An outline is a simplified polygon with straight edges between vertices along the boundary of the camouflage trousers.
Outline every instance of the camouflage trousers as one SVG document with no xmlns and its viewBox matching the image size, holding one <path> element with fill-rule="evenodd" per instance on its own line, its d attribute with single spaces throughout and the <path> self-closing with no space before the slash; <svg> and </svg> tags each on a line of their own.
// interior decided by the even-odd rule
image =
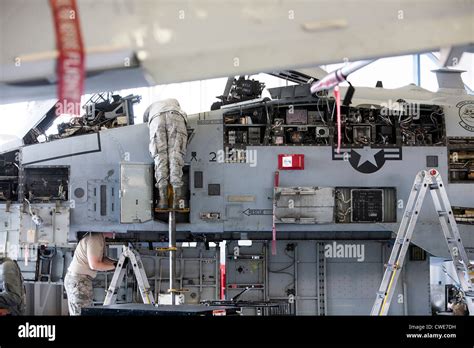
<svg viewBox="0 0 474 348">
<path fill-rule="evenodd" d="M 0 257 L 0 310 L 12 315 L 24 315 L 26 308 L 26 292 L 21 271 L 16 261 L 12 260 L 12 259 Z"/>
<path fill-rule="evenodd" d="M 83 275 L 75 274 L 68 272 L 65 277 L 64 281 L 64 285 L 66 290 L 68 300 L 69 314 L 75 316 L 81 314 L 81 308 L 86 307 L 92 306 L 93 300 L 93 289 L 92 282 L 93 278 L 87 275 Z"/>
<path fill-rule="evenodd" d="M 150 139 L 149 149 L 150 153 L 154 159 L 155 167 L 155 175 L 158 187 L 167 187 L 169 182 L 174 187 L 183 187 L 183 173 L 184 159 L 186 154 L 187 142 L 187 133 L 186 122 L 183 116 L 176 112 L 172 111 L 168 111 L 155 116 L 149 123 Z"/>
</svg>

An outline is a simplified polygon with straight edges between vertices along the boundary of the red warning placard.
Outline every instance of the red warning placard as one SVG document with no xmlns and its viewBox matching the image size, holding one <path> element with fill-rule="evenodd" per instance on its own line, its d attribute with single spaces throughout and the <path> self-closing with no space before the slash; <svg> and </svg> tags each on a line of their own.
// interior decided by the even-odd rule
<svg viewBox="0 0 474 348">
<path fill-rule="evenodd" d="M 278 157 L 278 169 L 281 170 L 304 170 L 304 154 L 279 154 Z"/>
<path fill-rule="evenodd" d="M 56 42 L 57 49 L 59 53 L 57 61 L 58 93 L 58 101 L 56 111 L 56 115 L 65 114 L 80 115 L 80 102 L 84 87 L 84 73 L 85 61 L 83 45 L 77 8 L 75 0 L 50 0 L 50 5 L 52 9 L 55 28 Z"/>
</svg>

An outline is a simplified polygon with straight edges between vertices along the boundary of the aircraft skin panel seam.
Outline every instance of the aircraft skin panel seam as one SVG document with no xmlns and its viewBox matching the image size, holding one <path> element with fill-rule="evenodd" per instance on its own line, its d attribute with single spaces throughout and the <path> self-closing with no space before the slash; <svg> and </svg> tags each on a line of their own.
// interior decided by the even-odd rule
<svg viewBox="0 0 474 348">
<path fill-rule="evenodd" d="M 101 152 L 101 148 L 100 133 L 97 133 L 98 148 L 97 150 L 93 150 L 80 152 L 64 155 L 53 157 L 25 163 L 22 164 L 25 165 L 30 165 L 39 163 L 44 162 L 46 162 L 54 160 L 63 158 L 76 156 L 94 153 Z"/>
</svg>

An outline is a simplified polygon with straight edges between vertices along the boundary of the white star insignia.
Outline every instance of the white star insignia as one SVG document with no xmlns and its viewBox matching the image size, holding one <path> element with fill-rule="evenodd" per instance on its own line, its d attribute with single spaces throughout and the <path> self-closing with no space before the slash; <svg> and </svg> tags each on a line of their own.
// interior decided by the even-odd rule
<svg viewBox="0 0 474 348">
<path fill-rule="evenodd" d="M 360 156 L 359 161 L 357 165 L 358 168 L 362 165 L 367 162 L 371 163 L 375 166 L 377 167 L 377 164 L 375 158 L 375 154 L 382 150 L 378 149 L 372 149 L 371 147 L 367 146 L 362 149 L 363 150 L 358 150 L 357 152 Z"/>
</svg>

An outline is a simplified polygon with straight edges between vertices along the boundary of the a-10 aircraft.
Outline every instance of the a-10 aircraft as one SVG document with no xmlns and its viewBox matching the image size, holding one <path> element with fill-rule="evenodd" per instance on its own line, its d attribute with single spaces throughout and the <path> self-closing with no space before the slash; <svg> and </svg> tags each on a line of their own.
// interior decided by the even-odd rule
<svg viewBox="0 0 474 348">
<path fill-rule="evenodd" d="M 230 89 L 211 107 L 215 110 L 188 116 L 189 137 L 184 174 L 190 211 L 177 213 L 177 241 L 204 242 L 241 239 L 289 241 L 304 240 L 388 240 L 397 229 L 416 173 L 425 168 L 435 168 L 441 173 L 457 217 L 465 247 L 474 247 L 472 219 L 474 171 L 474 98 L 467 94 L 456 71 L 439 69 L 440 91 L 431 92 L 414 85 L 395 89 L 369 88 L 341 89 L 341 144 L 338 152 L 334 97 L 326 92 L 310 93 L 309 76 L 295 72 L 285 72 L 297 84 L 268 90 L 273 98 L 260 98 L 264 84 L 242 77 L 229 80 Z M 1 206 L 0 215 L 5 223 L 9 241 L 19 238 L 21 245 L 42 245 L 69 248 L 80 232 L 116 232 L 120 240 L 156 242 L 165 241 L 168 235 L 167 215 L 157 209 L 157 191 L 154 186 L 153 162 L 148 150 L 148 124 L 133 124 L 133 104 L 141 100 L 136 96 L 107 98 L 103 96 L 87 103 L 85 115 L 58 126 L 58 134 L 50 136 L 48 142 L 38 143 L 37 139 L 54 121 L 54 108 L 24 137 L 26 145 L 2 154 Z M 447 257 L 447 251 L 434 210 L 429 205 L 422 210 L 413 243 L 432 256 Z M 441 83 L 447 78 L 450 82 L 447 89 Z"/>
<path fill-rule="evenodd" d="M 154 84 L 270 71 L 296 84 L 270 90 L 271 99 L 261 98 L 262 83 L 244 78 L 230 78 L 222 96 L 210 111 L 188 116 L 189 138 L 184 172 L 189 210 L 177 213 L 176 240 L 185 243 L 198 242 L 197 250 L 182 248 L 179 254 L 179 280 L 186 304 L 222 299 L 222 287 L 228 300 L 247 290 L 240 298 L 259 303 L 281 301 L 290 304 L 295 314 L 369 314 L 414 177 L 421 169 L 436 168 L 445 182 L 465 248 L 473 248 L 474 166 L 474 98 L 467 94 L 458 71 L 438 69 L 439 91 L 431 92 L 414 85 L 394 89 L 341 87 L 340 125 L 332 92 L 311 90 L 321 77 L 284 70 L 340 61 L 347 57 L 350 61 L 442 49 L 441 66 L 446 66 L 464 50 L 473 50 L 469 30 L 473 16 L 467 3 L 432 2 L 429 9 L 406 1 L 383 5 L 370 2 L 282 2 L 268 7 L 244 1 L 216 8 L 211 0 L 189 7 L 167 2 L 125 4 L 119 1 L 112 2 L 115 19 L 104 27 L 100 13 L 110 14 L 110 4 L 80 2 L 78 7 L 83 19 L 87 67 L 86 92 L 93 92 L 148 85 L 150 74 Z M 147 124 L 134 124 L 133 104 L 140 101 L 140 96 L 110 97 L 100 93 L 87 103 L 84 115 L 58 127 L 58 134 L 39 144 L 38 139 L 54 122 L 55 110 L 51 108 L 23 138 L 22 143 L 0 152 L 0 251 L 18 260 L 26 280 L 33 281 L 28 290 L 41 298 L 40 287 L 60 286 L 54 295 L 44 295 L 44 303 L 34 303 L 35 314 L 60 314 L 62 279 L 79 233 L 104 231 L 117 233 L 117 241 L 133 241 L 148 258 L 146 265 L 156 296 L 166 290 L 166 258 L 153 248 L 168 239 L 167 215 L 156 209 L 157 200 Z M 7 0 L 0 11 L 6 30 L 2 31 L 0 101 L 8 102 L 49 97 L 55 93 L 54 77 L 56 54 L 48 9 L 39 2 L 31 5 L 35 10 Z M 390 308 L 390 314 L 430 314 L 430 257 L 449 257 L 436 215 L 429 202 L 422 210 L 401 282 L 397 286 L 397 300 Z M 26 28 L 33 14 L 39 29 L 29 35 L 30 40 L 11 40 L 4 35 Z M 108 276 L 95 282 L 95 301 L 101 303 Z M 437 311 L 447 311 L 447 303 L 440 305 L 432 287 L 431 296 Z M 125 287 L 120 294 L 125 302 L 133 300 L 133 289 Z M 227 280 L 219 277 L 218 263 L 226 268 Z M 155 17 L 161 11 L 174 11 L 178 16 Z M 241 240 L 253 240 L 253 246 L 238 248 Z M 220 242 L 221 256 L 208 244 Z M 276 240 L 276 254 L 270 252 L 271 240 Z M 19 13 L 15 21 L 6 17 L 12 12 Z"/>
</svg>

